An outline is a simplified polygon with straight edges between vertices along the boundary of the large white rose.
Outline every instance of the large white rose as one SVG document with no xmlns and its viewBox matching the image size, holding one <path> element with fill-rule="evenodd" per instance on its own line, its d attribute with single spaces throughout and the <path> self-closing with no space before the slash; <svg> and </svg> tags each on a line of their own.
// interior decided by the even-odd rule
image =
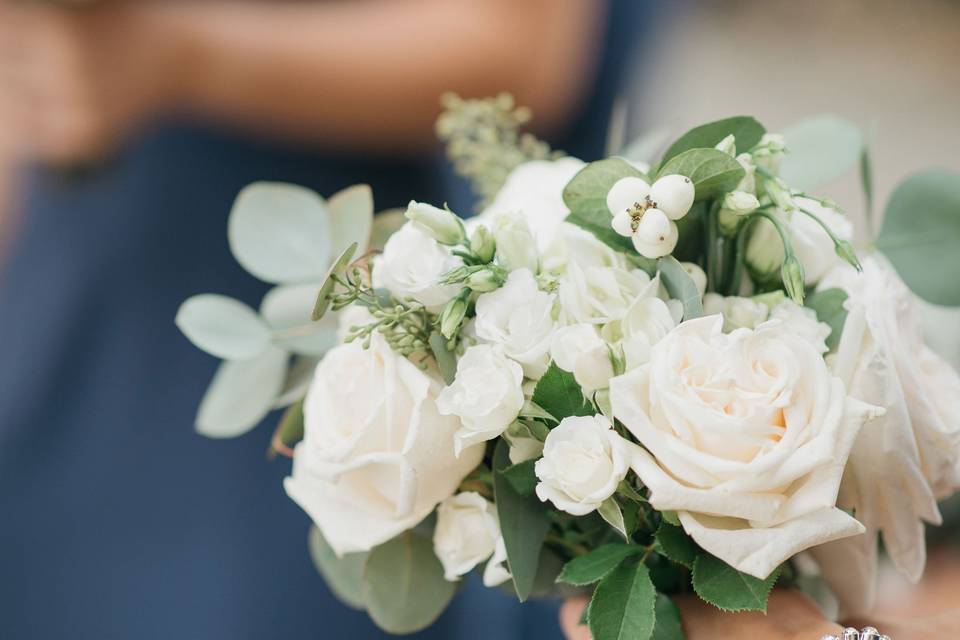
<svg viewBox="0 0 960 640">
<path fill-rule="evenodd" d="M 563 187 L 586 165 L 583 161 L 569 156 L 552 161 L 544 160 L 527 161 L 514 168 L 493 201 L 481 214 L 481 219 L 494 218 L 497 214 L 518 212 L 523 214 L 537 242 L 537 249 L 543 251 L 554 238 L 560 223 L 570 213 L 563 200 Z"/>
<path fill-rule="evenodd" d="M 597 509 L 603 501 L 611 497 L 628 471 L 630 458 L 637 447 L 622 438 L 613 430 L 609 421 L 605 416 L 565 417 L 557 427 L 550 431 L 544 444 L 543 457 L 535 463 L 535 471 L 539 481 L 535 492 L 542 502 L 550 501 L 559 509 L 576 516 L 583 516 Z"/>
<path fill-rule="evenodd" d="M 818 222 L 800 210 L 788 212 L 775 211 L 775 215 L 782 221 L 789 235 L 793 250 L 804 269 L 805 282 L 808 286 L 817 283 L 840 259 L 836 254 L 833 241 Z M 746 259 L 751 268 L 760 273 L 775 274 L 784 260 L 783 244 L 775 228 L 767 219 L 755 222 L 747 245 Z M 794 198 L 795 205 L 816 214 L 834 233 L 840 239 L 850 241 L 853 237 L 853 226 L 850 220 L 837 211 L 807 198 Z"/>
<path fill-rule="evenodd" d="M 457 455 L 472 445 L 496 438 L 516 419 L 524 402 L 522 369 L 520 365 L 504 356 L 501 350 L 485 344 L 469 347 L 457 363 L 457 370 L 454 382 L 440 393 L 436 403 L 441 414 L 459 416 L 463 426 L 455 433 L 454 447 Z"/>
<path fill-rule="evenodd" d="M 308 513 L 337 554 L 365 551 L 418 524 L 440 502 L 452 494 L 460 483 L 482 460 L 483 446 L 469 447 L 454 457 L 454 435 L 461 423 L 454 417 L 442 416 L 434 403 L 442 384 L 412 363 L 396 354 L 379 334 L 374 334 L 368 350 L 355 341 L 332 349 L 319 364 L 304 403 L 305 434 L 295 450 L 292 475 L 283 482 L 288 495 Z"/>
<path fill-rule="evenodd" d="M 558 295 L 561 305 L 561 320 L 567 324 L 582 323 L 603 324 L 622 319 L 633 301 L 642 294 L 651 281 L 650 276 L 641 270 L 629 270 L 618 267 L 581 266 L 574 261 L 567 265 L 566 274 L 561 278 L 558 290 Z"/>
<path fill-rule="evenodd" d="M 374 278 L 376 286 L 386 287 L 397 299 L 415 299 L 432 312 L 439 312 L 448 301 L 460 291 L 459 285 L 442 285 L 438 282 L 448 272 L 462 265 L 462 260 L 451 254 L 450 250 L 423 232 L 412 223 L 407 223 L 391 236 L 385 245 L 383 253 L 375 263 Z"/>
<path fill-rule="evenodd" d="M 780 322 L 766 323 L 754 331 L 742 329 L 724 335 L 721 316 L 711 316 L 684 322 L 653 347 L 649 363 L 611 381 L 611 401 L 614 414 L 646 448 L 633 455 L 632 467 L 650 490 L 650 503 L 659 510 L 676 510 L 684 528 L 700 546 L 744 573 L 763 578 L 789 557 L 812 546 L 863 532 L 861 524 L 835 506 L 841 476 L 855 437 L 874 409 L 847 396 L 841 380 L 831 377 L 821 356 L 807 341 L 784 331 Z"/>
<path fill-rule="evenodd" d="M 526 376 L 538 380 L 546 370 L 549 358 L 550 339 L 556 324 L 553 318 L 554 296 L 539 290 L 537 283 L 531 272 L 525 268 L 510 273 L 506 283 L 499 289 L 479 296 L 475 306 L 476 310 L 475 332 L 478 338 L 487 342 L 500 345 L 507 356 L 521 364 Z"/>
<path fill-rule="evenodd" d="M 849 312 L 833 366 L 834 372 L 846 381 L 851 396 L 887 409 L 887 414 L 864 429 L 856 441 L 841 488 L 839 505 L 853 509 L 867 529 L 867 535 L 833 544 L 816 552 L 824 573 L 850 613 L 864 613 L 871 609 L 877 573 L 878 532 L 883 535 L 884 546 L 901 572 L 914 582 L 920 578 L 926 561 L 923 521 L 941 524 L 937 502 L 960 487 L 960 376 L 923 343 L 920 321 L 908 289 L 882 255 L 862 256 L 863 274 L 841 264 L 820 283 L 822 288 L 837 287 L 847 290 Z"/>
<path fill-rule="evenodd" d="M 483 575 L 484 585 L 490 587 L 499 585 L 510 578 L 510 574 L 503 566 L 506 556 L 505 546 L 502 538 L 494 505 L 476 492 L 463 492 L 450 497 L 443 501 L 437 509 L 437 521 L 433 538 L 435 553 L 443 566 L 446 581 L 456 581 L 483 561 L 489 560 Z"/>
<path fill-rule="evenodd" d="M 601 337 L 596 327 L 586 322 L 561 328 L 553 336 L 550 353 L 553 360 L 560 369 L 573 373 L 576 381 L 587 394 L 607 387 L 614 373 L 608 345 Z"/>
</svg>

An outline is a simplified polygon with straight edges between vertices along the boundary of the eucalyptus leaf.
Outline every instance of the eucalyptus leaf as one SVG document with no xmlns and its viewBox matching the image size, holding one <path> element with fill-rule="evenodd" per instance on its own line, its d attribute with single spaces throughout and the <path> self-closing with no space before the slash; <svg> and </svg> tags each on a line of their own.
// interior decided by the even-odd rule
<svg viewBox="0 0 960 640">
<path fill-rule="evenodd" d="M 359 246 L 357 250 L 360 255 L 366 253 L 370 241 L 374 216 L 374 203 L 372 191 L 369 185 L 363 184 L 358 184 L 342 190 L 327 199 L 326 205 L 330 220 L 331 230 L 330 246 L 336 251 L 355 243 Z"/>
<path fill-rule="evenodd" d="M 229 438 L 242 435 L 257 425 L 271 409 L 283 386 L 288 358 L 287 352 L 271 346 L 257 357 L 249 360 L 223 362 L 217 371 L 201 402 L 196 419 L 196 428 L 200 434 L 213 438 Z"/>
<path fill-rule="evenodd" d="M 634 251 L 630 239 L 620 236 L 611 227 L 612 216 L 606 204 L 607 195 L 614 184 L 619 180 L 626 177 L 640 177 L 646 179 L 645 175 L 624 159 L 615 157 L 590 163 L 578 172 L 564 188 L 563 199 L 570 212 L 566 221 L 581 227 L 595 235 L 599 240 L 619 251 Z"/>
<path fill-rule="evenodd" d="M 882 227 L 876 245 L 890 259 L 900 276 L 915 294 L 933 304 L 947 306 L 960 305 L 960 245 L 960 174 L 945 170 L 929 170 L 911 176 L 895 189 L 886 208 Z"/>
<path fill-rule="evenodd" d="M 277 346 L 297 354 L 309 356 L 321 356 L 337 344 L 338 320 L 336 315 L 328 314 L 315 323 L 311 318 L 318 286 L 314 284 L 279 285 L 268 292 L 261 303 L 261 314 L 272 330 L 273 343 Z"/>
<path fill-rule="evenodd" d="M 781 162 L 780 177 L 793 189 L 808 190 L 822 185 L 838 177 L 856 165 L 860 159 L 863 147 L 863 137 L 858 126 L 850 121 L 835 115 L 825 114 L 806 119 L 786 128 L 782 131 L 788 152 Z"/>
<path fill-rule="evenodd" d="M 347 554 L 339 559 L 327 543 L 316 526 L 311 526 L 308 538 L 308 548 L 314 564 L 335 597 L 349 607 L 360 610 L 365 609 L 362 592 L 364 567 L 369 553 L 357 553 Z"/>
<path fill-rule="evenodd" d="M 638 545 L 622 543 L 612 543 L 603 545 L 592 550 L 588 553 L 568 561 L 557 578 L 557 582 L 578 586 L 586 586 L 599 581 L 621 564 L 628 557 L 640 555 L 644 552 L 644 548 Z"/>
<path fill-rule="evenodd" d="M 333 262 L 322 279 L 319 289 L 316 295 L 313 310 L 310 317 L 312 321 L 318 321 L 324 316 L 331 303 L 331 296 L 334 292 L 336 285 L 334 280 L 334 276 L 338 276 L 346 271 L 356 250 L 358 245 L 354 243 L 345 248 Z"/>
<path fill-rule="evenodd" d="M 832 331 L 826 340 L 826 346 L 833 351 L 838 345 L 848 313 L 844 305 L 848 297 L 844 290 L 837 288 L 828 289 L 814 292 L 807 296 L 804 301 L 805 306 L 814 310 L 819 321 L 828 324 Z"/>
<path fill-rule="evenodd" d="M 698 556 L 693 565 L 692 582 L 695 592 L 706 602 L 724 611 L 766 611 L 768 597 L 780 573 L 780 568 L 776 569 L 764 580 L 742 573 L 721 560 L 709 554 L 704 553 Z"/>
<path fill-rule="evenodd" d="M 455 356 L 450 350 L 446 339 L 436 331 L 430 335 L 429 341 L 429 345 L 436 361 L 442 377 L 447 385 L 452 384 L 456 375 L 456 360 Z"/>
<path fill-rule="evenodd" d="M 739 154 L 748 151 L 760 141 L 766 130 L 757 120 L 749 116 L 736 116 L 698 126 L 684 134 L 671 145 L 665 153 L 660 164 L 664 164 L 676 156 L 688 150 L 699 148 L 713 148 L 731 134 L 735 137 L 736 149 Z"/>
<path fill-rule="evenodd" d="M 191 297 L 180 306 L 175 319 L 176 325 L 193 344 L 202 350 L 217 357 L 230 360 L 243 360 L 252 358 L 263 352 L 270 345 L 270 331 L 254 310 L 242 302 L 226 296 L 211 294 L 202 294 Z"/>
<path fill-rule="evenodd" d="M 427 537 L 413 531 L 408 531 L 372 550 L 364 566 L 362 586 L 362 599 L 371 618 L 382 629 L 392 634 L 407 634 L 424 629 L 434 622 L 445 609 L 457 590 L 457 583 L 445 581 L 443 569 L 434 552 L 432 541 Z"/>
<path fill-rule="evenodd" d="M 604 578 L 599 584 L 589 605 L 588 620 L 593 640 L 649 640 L 653 632 L 655 624 L 655 606 L 657 593 L 651 580 L 647 567 L 639 563 L 623 563 Z"/>
<path fill-rule="evenodd" d="M 493 460 L 495 503 L 499 522 L 507 553 L 507 562 L 518 598 L 521 602 L 526 600 L 534 590 L 537 576 L 541 550 L 547 532 L 550 527 L 550 520 L 545 507 L 535 496 L 522 496 L 517 492 L 508 478 L 503 473 L 510 465 L 508 444 L 501 439 L 495 450 Z"/>
<path fill-rule="evenodd" d="M 670 255 L 657 260 L 658 271 L 661 279 L 671 298 L 680 301 L 683 307 L 683 321 L 701 317 L 703 313 L 702 299 L 700 295 L 699 290 L 691 277 L 677 260 Z"/>
<path fill-rule="evenodd" d="M 259 182 L 252 184 L 241 191 L 232 209 L 228 224 L 228 237 L 231 249 L 238 262 L 251 274 L 265 281 L 278 284 L 319 281 L 329 266 L 331 255 L 331 226 L 325 202 L 318 194 L 306 188 L 288 184 Z"/>
<path fill-rule="evenodd" d="M 744 169 L 736 159 L 721 151 L 711 148 L 695 148 L 683 152 L 675 156 L 661 166 L 656 177 L 677 174 L 687 176 L 695 184 L 695 201 L 700 201 L 713 199 L 735 189 L 745 175 Z"/>
</svg>

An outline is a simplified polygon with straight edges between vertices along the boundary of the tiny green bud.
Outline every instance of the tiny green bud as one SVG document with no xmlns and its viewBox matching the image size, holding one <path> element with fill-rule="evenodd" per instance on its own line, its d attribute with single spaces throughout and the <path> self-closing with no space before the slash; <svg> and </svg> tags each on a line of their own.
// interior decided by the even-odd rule
<svg viewBox="0 0 960 640">
<path fill-rule="evenodd" d="M 411 221 L 420 229 L 442 244 L 451 246 L 461 244 L 465 241 L 465 233 L 462 223 L 458 217 L 448 210 L 440 209 L 428 204 L 411 201 L 404 216 Z"/>
<path fill-rule="evenodd" d="M 503 269 L 497 268 L 485 268 L 472 273 L 464 280 L 464 284 L 472 290 L 481 293 L 493 291 L 501 287 L 505 281 L 505 273 Z"/>
<path fill-rule="evenodd" d="M 862 271 L 862 267 L 851 243 L 846 240 L 839 240 L 834 247 L 837 255 L 854 267 L 859 271 Z"/>
<path fill-rule="evenodd" d="M 715 149 L 734 157 L 736 153 L 736 143 L 734 134 L 729 134 L 715 146 Z"/>
<path fill-rule="evenodd" d="M 777 178 L 764 180 L 764 185 L 766 192 L 777 208 L 785 212 L 794 210 L 796 207 L 792 195 L 787 187 L 782 181 Z"/>
<path fill-rule="evenodd" d="M 475 229 L 470 238 L 470 249 L 482 263 L 489 263 L 494 257 L 496 246 L 495 240 L 492 233 L 486 227 L 481 225 Z"/>
<path fill-rule="evenodd" d="M 804 279 L 804 272 L 801 262 L 792 254 L 788 254 L 782 265 L 781 272 L 781 276 L 787 295 L 795 302 L 802 305 L 805 296 Z"/>
<path fill-rule="evenodd" d="M 441 335 L 449 340 L 455 336 L 466 314 L 467 308 L 467 300 L 470 293 L 470 289 L 463 289 L 459 295 L 449 301 L 442 311 L 439 319 L 440 331 Z"/>
<path fill-rule="evenodd" d="M 753 194 L 743 191 L 732 191 L 725 195 L 718 217 L 720 231 L 725 235 L 730 236 L 734 234 L 739 224 L 741 217 L 749 214 L 756 210 L 759 206 L 759 202 Z"/>
</svg>

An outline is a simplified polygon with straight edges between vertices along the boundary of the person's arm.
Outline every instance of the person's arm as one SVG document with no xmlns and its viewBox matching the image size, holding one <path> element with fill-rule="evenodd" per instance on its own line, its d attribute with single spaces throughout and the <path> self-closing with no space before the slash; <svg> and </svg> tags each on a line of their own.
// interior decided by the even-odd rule
<svg viewBox="0 0 960 640">
<path fill-rule="evenodd" d="M 43 155 L 70 157 L 120 136 L 146 117 L 175 107 L 271 134 L 281 134 L 306 142 L 368 150 L 401 150 L 430 145 L 440 95 L 449 89 L 473 97 L 508 91 L 534 110 L 538 126 L 548 130 L 564 121 L 577 103 L 593 67 L 604 3 L 588 0 L 394 0 L 307 3 L 195 1 L 104 3 L 80 10 L 0 7 L 0 77 L 20 100 L 23 117 L 30 125 L 30 139 Z"/>
</svg>

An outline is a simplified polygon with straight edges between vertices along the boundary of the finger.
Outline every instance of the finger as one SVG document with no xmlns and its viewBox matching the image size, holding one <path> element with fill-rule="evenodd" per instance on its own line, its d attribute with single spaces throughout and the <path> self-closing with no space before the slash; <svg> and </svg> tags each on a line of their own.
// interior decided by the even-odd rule
<svg viewBox="0 0 960 640">
<path fill-rule="evenodd" d="M 581 624 L 582 615 L 588 603 L 588 599 L 583 597 L 566 600 L 563 604 L 560 611 L 560 617 L 561 627 L 567 640 L 591 640 L 591 636 L 587 627 Z"/>
</svg>

